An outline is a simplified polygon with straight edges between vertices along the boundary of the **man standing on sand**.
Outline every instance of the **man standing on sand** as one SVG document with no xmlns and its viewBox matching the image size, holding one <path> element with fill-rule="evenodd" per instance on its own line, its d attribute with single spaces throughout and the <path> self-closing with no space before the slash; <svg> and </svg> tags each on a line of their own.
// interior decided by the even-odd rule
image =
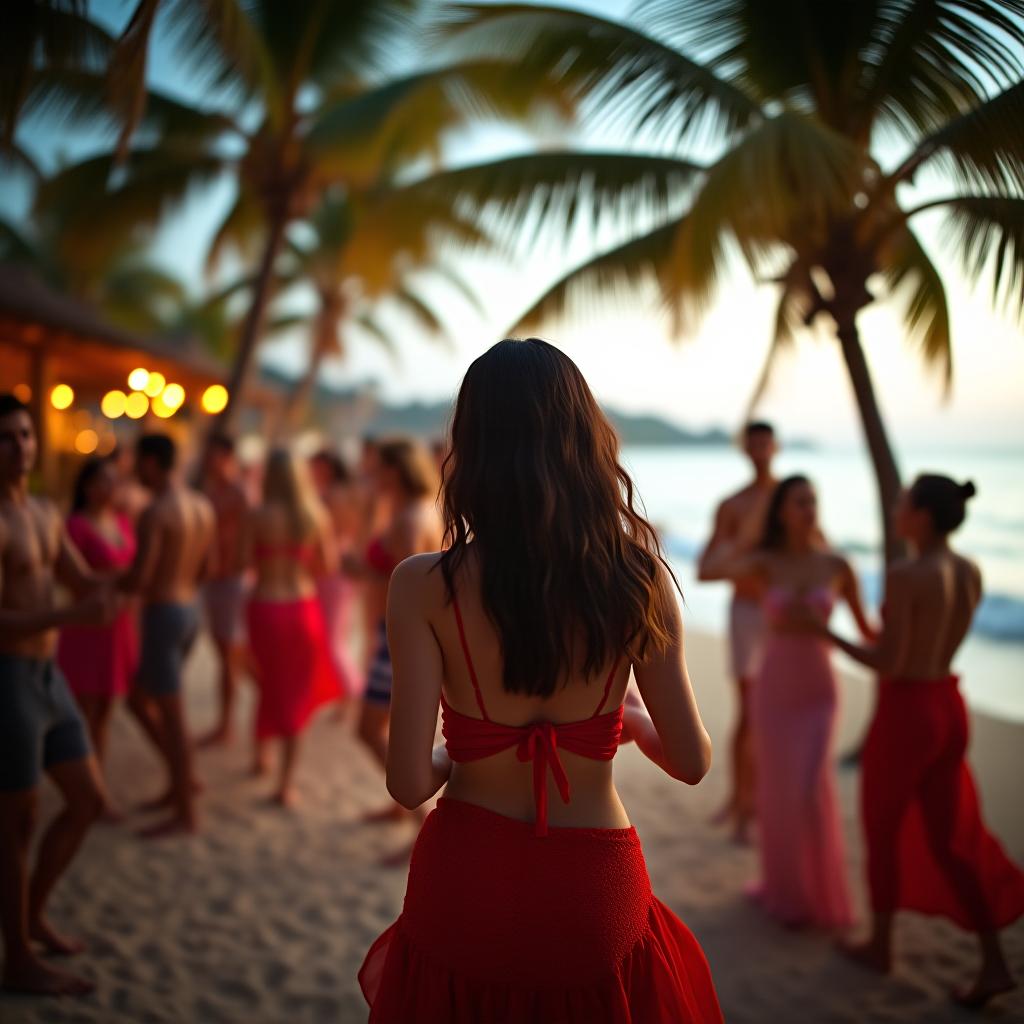
<svg viewBox="0 0 1024 1024">
<path fill-rule="evenodd" d="M 170 817 L 144 831 L 142 836 L 153 837 L 196 832 L 195 790 L 182 689 L 182 671 L 199 627 L 197 589 L 213 567 L 215 522 L 210 501 L 187 488 L 176 475 L 176 447 L 171 438 L 160 433 L 141 436 L 136 446 L 136 473 L 154 498 L 140 518 L 137 529 L 138 547 L 135 561 L 121 582 L 123 588 L 142 597 L 140 662 L 136 680 L 126 703 L 165 760 L 169 775 L 169 790 L 152 805 L 170 807 Z"/>
<path fill-rule="evenodd" d="M 58 627 L 71 623 L 111 622 L 118 606 L 112 591 L 99 585 L 66 535 L 61 517 L 51 503 L 28 495 L 27 480 L 38 451 L 34 426 L 27 407 L 10 394 L 0 394 L 0 915 L 5 951 L 3 987 L 11 991 L 49 995 L 86 994 L 94 987 L 89 981 L 45 964 L 32 947 L 33 940 L 55 955 L 80 953 L 83 945 L 56 932 L 44 917 L 47 898 L 79 848 L 86 833 L 105 808 L 105 798 L 100 773 L 90 750 L 85 725 L 54 658 Z M 48 827 L 39 845 L 34 872 L 29 876 L 28 862 L 32 835 L 38 818 L 39 784 L 45 770 L 64 798 L 64 807 Z M 56 608 L 54 591 L 57 580 L 77 595 L 90 594 L 69 607 Z"/>
<path fill-rule="evenodd" d="M 754 767 L 749 722 L 749 687 L 756 671 L 756 661 L 762 630 L 760 585 L 757 580 L 735 580 L 730 612 L 729 631 L 732 673 L 737 683 L 737 719 L 731 745 L 732 787 L 724 808 L 716 817 L 717 821 L 732 822 L 735 838 L 744 843 L 747 839 L 754 812 Z M 754 469 L 754 480 L 741 490 L 721 502 L 716 511 L 713 534 L 699 561 L 698 578 L 703 581 L 715 579 L 707 570 L 708 557 L 723 543 L 753 547 L 762 534 L 769 501 L 778 483 L 772 473 L 772 461 L 778 450 L 773 426 L 760 421 L 748 423 L 743 434 L 743 448 Z"/>
<path fill-rule="evenodd" d="M 218 656 L 220 672 L 220 717 L 212 732 L 201 741 L 200 746 L 213 746 L 230 743 L 233 727 L 232 717 L 235 701 L 245 597 L 242 558 L 242 531 L 249 509 L 249 502 L 240 481 L 234 439 L 218 433 L 209 440 L 202 490 L 211 504 L 215 517 L 215 572 L 204 585 L 203 596 L 207 622 Z"/>
</svg>

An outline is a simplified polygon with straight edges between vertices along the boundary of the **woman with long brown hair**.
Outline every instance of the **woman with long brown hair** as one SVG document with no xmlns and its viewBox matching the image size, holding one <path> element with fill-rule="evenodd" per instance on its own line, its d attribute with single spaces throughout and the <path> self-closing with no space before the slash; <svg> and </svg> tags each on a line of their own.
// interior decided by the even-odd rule
<svg viewBox="0 0 1024 1024">
<path fill-rule="evenodd" d="M 460 390 L 444 472 L 443 505 L 448 548 L 407 560 L 394 574 L 388 604 L 388 631 L 394 668 L 391 738 L 387 762 L 388 790 L 405 807 L 418 808 L 444 786 L 444 796 L 425 822 L 413 853 L 403 914 L 371 947 L 359 976 L 374 1022 L 481 1020 L 648 1023 L 722 1020 L 706 960 L 691 932 L 653 895 L 637 835 L 615 790 L 610 763 L 621 740 L 629 738 L 672 776 L 694 785 L 709 768 L 710 748 L 686 671 L 679 609 L 654 530 L 635 509 L 633 484 L 618 462 L 618 440 L 575 364 L 553 346 L 531 339 L 501 342 L 471 364 Z M 642 696 L 623 704 L 632 667 Z M 432 750 L 439 704 L 446 744 Z"/>
<path fill-rule="evenodd" d="M 756 804 L 761 877 L 750 891 L 767 912 L 788 926 L 847 927 L 852 921 L 839 810 L 833 774 L 832 747 L 838 700 L 838 686 L 827 643 L 815 637 L 793 631 L 788 624 L 794 609 L 802 609 L 817 622 L 827 623 L 838 600 L 845 600 L 866 639 L 875 635 L 863 609 L 857 577 L 847 559 L 827 547 L 819 526 L 817 495 L 808 478 L 796 474 L 778 484 L 771 497 L 760 543 L 752 554 L 742 540 L 719 548 L 708 557 L 705 568 L 709 578 L 754 578 L 765 586 L 762 602 L 766 631 L 751 696 L 753 748 L 757 767 Z"/>
<path fill-rule="evenodd" d="M 399 563 L 414 554 L 438 549 L 441 538 L 441 528 L 436 508 L 438 478 L 428 451 L 415 440 L 399 438 L 379 442 L 376 446 L 375 482 L 378 499 L 388 511 L 387 526 L 371 539 L 362 556 L 350 556 L 343 560 L 344 571 L 365 582 L 364 609 L 372 652 L 357 731 L 359 737 L 383 767 L 387 758 L 392 676 L 392 666 L 384 618 L 389 584 L 392 574 Z M 396 803 L 370 815 L 370 819 L 385 820 L 405 816 L 405 811 Z"/>
<path fill-rule="evenodd" d="M 248 517 L 243 544 L 243 562 L 256 570 L 256 580 L 247 609 L 248 634 L 259 690 L 256 732 L 255 772 L 264 771 L 266 741 L 279 738 L 282 748 L 278 783 L 273 799 L 284 807 L 295 803 L 294 775 L 302 732 L 317 709 L 344 694 L 332 659 L 315 583 L 332 563 L 331 537 L 327 514 L 314 493 L 304 468 L 286 448 L 272 450 L 266 462 L 262 503 Z"/>
</svg>

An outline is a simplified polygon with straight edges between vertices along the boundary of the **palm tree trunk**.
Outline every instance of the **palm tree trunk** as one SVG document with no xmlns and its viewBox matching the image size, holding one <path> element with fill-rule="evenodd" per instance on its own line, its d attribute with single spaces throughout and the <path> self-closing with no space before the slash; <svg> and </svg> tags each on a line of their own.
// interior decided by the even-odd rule
<svg viewBox="0 0 1024 1024">
<path fill-rule="evenodd" d="M 281 201 L 274 204 L 268 222 L 268 233 L 253 290 L 250 306 L 242 326 L 238 344 L 227 385 L 229 400 L 225 409 L 216 419 L 214 429 L 227 432 L 232 427 L 241 404 L 240 400 L 249 377 L 272 294 L 274 269 L 282 246 L 289 217 L 290 197 L 282 197 Z"/>
<path fill-rule="evenodd" d="M 892 515 L 901 491 L 901 478 L 876 397 L 869 369 L 859 337 L 855 312 L 836 320 L 837 333 L 857 404 L 865 437 L 876 478 L 884 542 L 885 561 L 888 565 L 901 554 L 901 545 L 893 530 Z"/>
<path fill-rule="evenodd" d="M 334 322 L 329 313 L 322 310 L 317 314 L 314 337 L 308 364 L 300 382 L 291 395 L 285 411 L 285 421 L 288 427 L 294 428 L 307 407 L 310 400 L 317 380 L 319 369 L 335 337 Z"/>
</svg>

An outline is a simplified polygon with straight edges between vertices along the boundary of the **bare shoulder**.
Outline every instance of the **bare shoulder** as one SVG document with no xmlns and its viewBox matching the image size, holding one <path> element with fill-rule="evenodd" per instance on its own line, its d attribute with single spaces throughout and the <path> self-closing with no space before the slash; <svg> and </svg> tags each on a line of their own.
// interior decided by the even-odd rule
<svg viewBox="0 0 1024 1024">
<path fill-rule="evenodd" d="M 198 491 L 192 490 L 185 492 L 189 495 L 194 507 L 200 516 L 208 522 L 212 522 L 215 517 L 214 505 L 206 495 Z"/>
<path fill-rule="evenodd" d="M 429 596 L 435 592 L 442 593 L 444 588 L 443 575 L 440 569 L 441 552 L 427 552 L 410 556 L 402 561 L 396 568 L 391 579 L 391 588 L 400 587 L 408 591 L 417 593 L 425 597 Z"/>
<path fill-rule="evenodd" d="M 960 574 L 969 581 L 973 588 L 980 592 L 983 582 L 981 569 L 976 562 L 969 558 L 954 552 L 953 555 L 954 562 Z"/>
</svg>

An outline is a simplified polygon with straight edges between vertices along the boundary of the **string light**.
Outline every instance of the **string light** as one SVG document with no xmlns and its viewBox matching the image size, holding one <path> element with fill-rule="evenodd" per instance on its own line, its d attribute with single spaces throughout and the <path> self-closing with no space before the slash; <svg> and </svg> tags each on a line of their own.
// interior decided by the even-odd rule
<svg viewBox="0 0 1024 1024">
<path fill-rule="evenodd" d="M 99 438 L 95 430 L 90 429 L 86 429 L 79 432 L 75 440 L 75 450 L 84 455 L 89 455 L 96 451 L 99 442 Z"/>
<path fill-rule="evenodd" d="M 132 370 L 128 377 L 128 384 L 131 389 L 137 391 L 141 391 L 145 389 L 149 381 L 150 377 L 149 371 L 140 367 Z"/>
<path fill-rule="evenodd" d="M 217 414 L 223 411 L 227 407 L 229 397 L 227 389 L 222 385 L 218 384 L 214 384 L 207 387 L 202 396 L 201 403 L 204 412 L 213 415 Z"/>
<path fill-rule="evenodd" d="M 51 403 L 53 407 L 59 410 L 64 410 L 70 407 L 74 400 L 74 391 L 69 385 L 63 384 L 58 384 L 52 389 L 50 397 Z"/>
<path fill-rule="evenodd" d="M 153 398 L 157 397 L 165 387 L 166 379 L 162 373 L 154 371 L 149 373 L 147 381 L 142 388 L 136 389 L 143 391 L 148 397 Z"/>
<path fill-rule="evenodd" d="M 126 400 L 125 414 L 132 419 L 139 419 L 145 416 L 149 409 L 149 399 L 144 393 L 136 391 L 129 395 Z"/>
<path fill-rule="evenodd" d="M 104 416 L 110 419 L 115 419 L 119 418 L 125 414 L 127 401 L 127 397 L 123 391 L 119 390 L 111 390 L 104 395 L 101 401 L 101 410 Z"/>
<path fill-rule="evenodd" d="M 183 403 L 185 399 L 185 393 L 184 389 L 180 384 L 174 383 L 168 383 L 164 389 L 160 397 L 163 404 L 173 412 L 177 410 Z"/>
</svg>

